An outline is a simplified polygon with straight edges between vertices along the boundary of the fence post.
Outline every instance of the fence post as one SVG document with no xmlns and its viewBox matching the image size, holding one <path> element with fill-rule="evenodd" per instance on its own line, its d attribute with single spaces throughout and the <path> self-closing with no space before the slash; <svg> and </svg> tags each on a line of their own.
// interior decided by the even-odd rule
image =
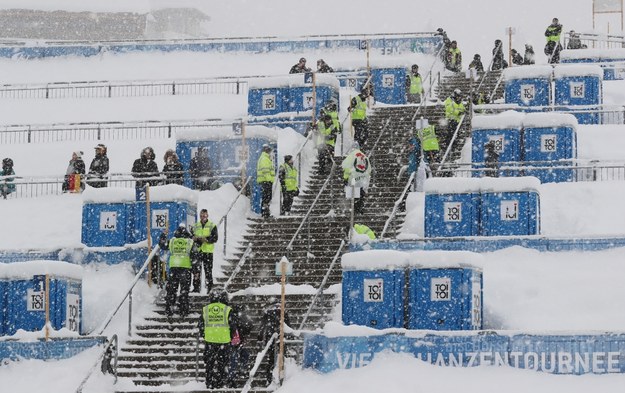
<svg viewBox="0 0 625 393">
<path fill-rule="evenodd" d="M 176 95 L 176 87 L 175 82 L 172 82 L 172 95 Z"/>
<path fill-rule="evenodd" d="M 172 136 L 172 127 L 171 123 L 168 123 L 168 138 L 170 139 Z"/>
<path fill-rule="evenodd" d="M 27 143 L 31 143 L 31 127 L 29 124 L 28 128 L 27 139 Z"/>
</svg>

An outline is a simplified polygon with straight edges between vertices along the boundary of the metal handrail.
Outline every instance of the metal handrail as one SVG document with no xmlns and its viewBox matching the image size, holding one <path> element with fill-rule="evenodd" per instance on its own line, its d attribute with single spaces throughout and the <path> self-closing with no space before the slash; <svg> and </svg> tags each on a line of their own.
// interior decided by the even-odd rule
<svg viewBox="0 0 625 393">
<path fill-rule="evenodd" d="M 502 72 L 497 81 L 497 82 L 494 87 L 489 96 L 488 102 L 492 102 L 495 93 L 499 87 L 499 86 L 504 79 L 504 73 Z"/>
<path fill-rule="evenodd" d="M 278 336 L 278 333 L 273 333 L 265 345 L 262 351 L 257 354 L 254 365 L 253 366 L 249 373 L 249 376 L 244 386 L 241 391 L 241 393 L 247 393 L 251 389 L 251 385 L 254 377 L 260 366 L 264 357 L 266 356 L 267 352 Z"/>
<path fill-rule="evenodd" d="M 244 193 L 248 184 L 251 179 L 251 176 L 248 176 L 234 199 L 225 213 L 221 218 L 217 224 L 217 228 L 224 222 L 224 233 L 223 252 L 224 256 L 226 255 L 227 235 L 227 219 L 228 215 L 233 208 L 235 204 L 243 193 Z"/>
<path fill-rule="evenodd" d="M 302 330 L 304 325 L 308 318 L 318 298 L 321 294 L 326 284 L 340 254 L 347 243 L 346 243 L 345 239 L 343 239 L 334 257 L 323 278 L 321 283 L 318 288 L 310 303 L 308 308 L 297 330 Z"/>
<path fill-rule="evenodd" d="M 411 173 L 411 174 L 400 196 L 394 204 L 393 210 L 386 221 L 380 236 L 381 240 L 383 238 L 392 220 L 394 220 L 396 214 L 399 207 L 411 185 L 415 177 L 417 172 L 415 171 Z"/>
<path fill-rule="evenodd" d="M 228 279 L 224 285 L 224 290 L 228 290 L 227 289 L 241 269 L 250 253 L 252 249 L 253 244 L 251 242 L 247 247 L 240 259 L 235 268 Z"/>
<path fill-rule="evenodd" d="M 378 144 L 381 139 L 381 138 L 385 133 L 390 123 L 391 118 L 388 118 L 385 123 L 376 140 L 373 146 L 371 147 L 369 157 L 368 155 L 369 160 L 371 160 L 375 153 Z"/>
<path fill-rule="evenodd" d="M 453 147 L 453 145 L 456 139 L 460 129 L 462 126 L 466 117 L 466 112 L 462 117 L 458 123 L 458 125 L 455 130 L 453 135 L 443 157 L 438 165 L 438 167 L 445 164 L 447 158 Z M 436 171 L 438 174 L 438 169 Z"/>
<path fill-rule="evenodd" d="M 296 238 L 311 214 L 312 210 L 315 206 L 320 197 L 327 187 L 334 174 L 336 167 L 335 161 L 332 166 L 329 174 L 326 180 L 322 186 L 301 222 L 298 228 L 291 239 L 287 246 L 287 250 L 291 250 Z"/>
<path fill-rule="evenodd" d="M 159 245 L 155 245 L 153 249 L 150 253 L 142 266 L 139 270 L 126 293 L 115 309 L 110 312 L 107 317 L 104 321 L 99 328 L 95 329 L 97 335 L 102 335 L 107 326 L 109 325 L 113 318 L 123 305 L 127 298 L 129 299 L 129 309 L 128 332 L 129 336 L 131 335 L 132 307 L 132 292 L 135 286 L 140 280 L 148 265 L 152 259 L 160 249 Z M 90 335 L 93 331 L 89 333 Z"/>
<path fill-rule="evenodd" d="M 85 376 L 76 390 L 75 393 L 81 393 L 84 386 L 93 373 L 96 368 L 104 358 L 107 354 L 110 348 L 113 348 L 114 352 L 113 353 L 114 364 L 113 369 L 113 374 L 115 378 L 115 384 L 117 381 L 117 372 L 118 350 L 118 335 L 113 335 L 94 364 L 89 370 L 86 376 Z"/>
</svg>

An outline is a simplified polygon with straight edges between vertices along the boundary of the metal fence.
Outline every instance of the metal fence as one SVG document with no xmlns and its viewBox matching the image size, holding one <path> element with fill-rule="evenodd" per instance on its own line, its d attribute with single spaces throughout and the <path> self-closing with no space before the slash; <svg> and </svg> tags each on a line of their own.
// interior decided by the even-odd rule
<svg viewBox="0 0 625 393">
<path fill-rule="evenodd" d="M 170 138 L 175 137 L 177 131 L 192 129 L 215 128 L 232 127 L 233 122 L 240 123 L 240 119 L 227 122 L 222 119 L 207 119 L 195 121 L 177 121 L 163 122 L 159 121 L 131 122 L 125 123 L 117 122 L 37 125 L 14 125 L 0 126 L 0 144 L 50 143 L 62 141 L 93 140 L 126 140 L 149 139 Z"/>
<path fill-rule="evenodd" d="M 592 49 L 608 49 L 625 48 L 625 36 L 621 35 L 604 34 L 590 33 L 576 33 L 581 41 L 585 48 Z M 570 39 L 570 32 L 566 32 L 564 40 L 564 48 L 566 48 Z"/>
<path fill-rule="evenodd" d="M 625 106 L 617 105 L 560 106 L 531 107 L 532 111 L 547 112 L 553 112 L 577 115 L 588 115 L 589 118 L 595 117 L 598 124 L 625 124 Z M 522 111 L 528 109 L 515 104 L 487 104 L 485 105 L 473 105 L 474 117 L 486 114 L 495 114 L 510 110 Z"/>
<path fill-rule="evenodd" d="M 36 85 L 16 85 L 6 84 L 0 86 L 0 99 L 35 99 L 100 98 L 131 97 L 173 95 L 205 95 L 214 94 L 229 95 L 248 94 L 248 78 L 216 78 L 214 79 L 167 81 L 100 81 L 64 82 Z"/>
</svg>

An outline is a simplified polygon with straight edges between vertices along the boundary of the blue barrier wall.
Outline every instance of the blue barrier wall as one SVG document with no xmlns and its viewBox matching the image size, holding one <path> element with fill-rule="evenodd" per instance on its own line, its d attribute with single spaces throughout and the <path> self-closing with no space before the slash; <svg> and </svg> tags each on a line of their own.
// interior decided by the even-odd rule
<svg viewBox="0 0 625 393">
<path fill-rule="evenodd" d="M 308 51 L 343 49 L 361 49 L 366 39 L 371 49 L 385 53 L 409 52 L 431 54 L 436 54 L 442 45 L 442 36 L 415 33 L 402 36 L 371 36 L 365 35 L 348 37 L 344 36 L 324 37 L 297 37 L 293 39 L 285 40 L 265 38 L 249 39 L 238 39 L 190 40 L 186 42 L 175 41 L 158 43 L 150 42 L 120 43 L 108 43 L 89 45 L 72 44 L 64 45 L 53 45 L 0 47 L 0 57 L 11 58 L 25 58 L 29 59 L 64 56 L 93 56 L 108 52 L 117 53 L 144 52 L 173 52 L 180 51 L 203 52 L 247 52 L 256 53 L 277 52 L 286 53 Z"/>
<path fill-rule="evenodd" d="M 379 335 L 354 337 L 350 336 L 326 337 L 320 334 L 305 334 L 303 367 L 327 373 L 339 369 L 349 369 L 363 367 L 370 363 L 377 353 L 388 350 L 399 353 L 411 353 L 417 358 L 438 366 L 459 367 L 470 367 L 482 365 L 505 366 L 547 372 L 556 374 L 615 373 L 625 373 L 625 334 L 598 334 L 540 335 L 512 334 L 507 336 L 505 332 L 484 331 L 471 334 L 455 335 L 448 333 L 439 335 L 426 333 L 408 332 L 404 335 L 391 333 Z"/>
<path fill-rule="evenodd" d="M 106 337 L 96 336 L 98 337 L 72 338 L 54 338 L 47 341 L 41 340 L 33 342 L 11 341 L 0 341 L 0 360 L 4 361 L 24 359 L 38 359 L 42 360 L 55 359 L 65 359 L 74 356 L 82 351 L 99 345 L 103 345 L 106 341 Z"/>
</svg>

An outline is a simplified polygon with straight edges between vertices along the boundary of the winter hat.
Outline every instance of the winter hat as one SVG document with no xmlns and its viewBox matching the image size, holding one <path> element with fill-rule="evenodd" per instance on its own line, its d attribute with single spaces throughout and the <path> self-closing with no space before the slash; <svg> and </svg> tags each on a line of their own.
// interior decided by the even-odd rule
<svg viewBox="0 0 625 393">
<path fill-rule="evenodd" d="M 82 155 L 85 154 L 81 151 L 74 151 L 73 154 L 74 154 L 78 157 L 76 158 L 82 158 Z"/>
</svg>

